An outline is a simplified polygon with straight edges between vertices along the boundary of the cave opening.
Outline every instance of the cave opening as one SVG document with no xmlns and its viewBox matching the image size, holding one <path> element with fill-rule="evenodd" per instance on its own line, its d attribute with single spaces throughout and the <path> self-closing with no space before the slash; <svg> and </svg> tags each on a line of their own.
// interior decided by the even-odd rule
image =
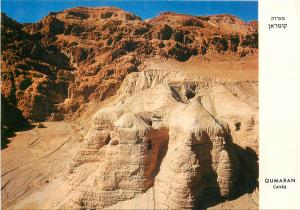
<svg viewBox="0 0 300 210">
<path fill-rule="evenodd" d="M 238 131 L 240 130 L 241 126 L 241 122 L 237 122 L 236 124 L 235 122 L 235 130 Z"/>
</svg>

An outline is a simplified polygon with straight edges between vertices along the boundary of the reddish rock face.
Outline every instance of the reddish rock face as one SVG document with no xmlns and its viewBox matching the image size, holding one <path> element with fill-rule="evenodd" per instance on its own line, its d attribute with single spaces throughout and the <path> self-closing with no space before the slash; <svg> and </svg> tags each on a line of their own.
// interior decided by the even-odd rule
<svg viewBox="0 0 300 210">
<path fill-rule="evenodd" d="M 79 7 L 61 12 L 50 14 L 37 23 L 27 24 L 19 24 L 3 14 L 1 22 L 2 40 L 2 51 L 1 55 L 2 71 L 2 93 L 7 102 L 20 110 L 25 118 L 36 121 L 48 120 L 51 115 L 55 115 L 57 119 L 62 119 L 77 111 L 87 102 L 95 100 L 102 100 L 114 94 L 127 74 L 143 70 L 142 64 L 145 59 L 155 56 L 163 58 L 172 58 L 183 62 L 194 56 L 198 55 L 200 60 L 208 59 L 212 61 L 219 59 L 239 59 L 250 54 L 257 54 L 258 41 L 257 22 L 246 23 L 231 15 L 199 16 L 180 15 L 173 13 L 163 13 L 149 21 L 144 21 L 135 15 L 116 8 L 109 7 L 97 8 L 85 8 Z"/>
</svg>

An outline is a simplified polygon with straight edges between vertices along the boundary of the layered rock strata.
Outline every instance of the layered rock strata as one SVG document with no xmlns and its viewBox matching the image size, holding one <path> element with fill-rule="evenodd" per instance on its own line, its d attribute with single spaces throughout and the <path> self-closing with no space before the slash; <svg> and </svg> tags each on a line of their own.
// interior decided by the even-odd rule
<svg viewBox="0 0 300 210">
<path fill-rule="evenodd" d="M 49 119 L 60 120 L 67 116 L 74 117 L 74 113 L 81 111 L 86 103 L 96 100 L 102 100 L 116 93 L 123 79 L 130 73 L 144 70 L 142 66 L 144 59 L 153 57 L 173 59 L 183 62 L 197 55 L 200 62 L 208 61 L 237 60 L 257 55 L 258 40 L 257 27 L 257 22 L 244 22 L 232 15 L 197 16 L 181 15 L 174 13 L 163 13 L 149 21 L 144 21 L 135 15 L 116 8 L 109 7 L 97 8 L 89 8 L 79 7 L 55 13 L 51 13 L 37 23 L 21 24 L 2 14 L 1 23 L 1 43 L 2 83 L 1 87 L 3 95 L 11 104 L 20 110 L 25 118 L 36 121 L 41 121 Z"/>
<path fill-rule="evenodd" d="M 219 107 L 225 105 L 215 103 L 219 93 L 213 90 L 223 90 L 223 101 L 231 100 L 230 91 L 224 88 L 230 86 L 230 82 L 199 80 L 195 81 L 185 78 L 176 72 L 166 71 L 148 70 L 140 73 L 133 73 L 127 76 L 117 94 L 117 98 L 106 107 L 101 109 L 93 116 L 91 128 L 75 155 L 66 175 L 70 187 L 70 197 L 63 204 L 62 208 L 131 208 L 135 207 L 161 209 L 190 209 L 198 207 L 208 202 L 207 194 L 224 198 L 229 197 L 237 193 L 237 183 L 243 179 L 240 170 L 244 170 L 245 165 L 241 160 L 242 149 L 237 151 L 237 146 L 234 142 L 240 131 L 231 131 L 231 125 L 235 118 L 240 118 L 242 126 L 249 119 L 255 119 L 255 108 L 232 94 L 237 99 L 230 105 L 243 107 L 244 113 L 233 110 L 230 116 L 219 112 Z M 138 204 L 144 199 L 148 200 L 148 203 Z M 246 82 L 246 84 L 256 86 L 254 82 Z M 256 144 L 252 149 L 257 149 Z M 127 200 L 127 204 L 121 205 Z M 258 138 L 254 134 L 253 138 Z"/>
</svg>

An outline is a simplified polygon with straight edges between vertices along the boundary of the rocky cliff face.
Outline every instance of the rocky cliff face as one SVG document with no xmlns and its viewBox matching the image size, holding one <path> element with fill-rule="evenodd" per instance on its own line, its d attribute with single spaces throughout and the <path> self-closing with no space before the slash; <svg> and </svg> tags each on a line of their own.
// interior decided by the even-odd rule
<svg viewBox="0 0 300 210">
<path fill-rule="evenodd" d="M 202 63 L 221 63 L 227 60 L 230 65 L 238 65 L 250 57 L 257 57 L 258 48 L 257 31 L 257 22 L 246 23 L 231 15 L 197 16 L 182 15 L 173 13 L 165 13 L 145 22 L 135 15 L 116 8 L 84 8 L 80 7 L 56 13 L 51 13 L 39 22 L 30 24 L 19 24 L 3 14 L 1 25 L 2 36 L 1 73 L 2 107 L 6 112 L 3 126 L 7 129 L 27 120 L 38 121 L 82 118 L 86 127 L 56 126 L 63 134 L 69 128 L 70 143 L 60 137 L 52 138 L 51 126 L 36 139 L 36 131 L 28 131 L 30 157 L 37 152 L 45 162 L 40 172 L 33 176 L 42 176 L 48 181 L 44 184 L 37 185 L 33 180 L 15 181 L 23 170 L 31 176 L 33 167 L 37 167 L 40 160 L 19 169 L 9 170 L 3 175 L 7 181 L 4 186 L 5 205 L 13 208 L 66 209 L 93 209 L 98 208 L 121 209 L 202 209 L 253 191 L 257 186 L 258 121 L 257 80 L 233 80 L 216 78 L 213 74 L 217 72 L 218 68 L 205 76 L 192 76 L 183 71 L 174 71 L 173 66 L 153 68 L 147 62 L 159 64 L 162 59 L 182 64 L 192 59 Z M 83 114 L 87 106 L 103 100 L 113 95 L 115 96 L 98 107 L 91 120 Z M 56 168 L 55 164 L 49 164 L 48 159 L 49 154 L 58 162 L 63 161 L 59 169 L 63 174 L 45 172 Z M 63 147 L 62 154 L 67 150 L 69 155 L 56 157 L 56 151 Z M 16 113 L 15 118 L 8 118 L 10 109 Z M 50 146 L 54 150 L 44 156 Z M 58 148 L 55 141 L 64 142 Z M 36 141 L 37 147 L 46 148 L 41 151 L 34 146 Z M 207 70 L 203 64 L 202 72 Z"/>
<path fill-rule="evenodd" d="M 74 155 L 66 174 L 67 182 L 69 186 L 67 200 L 54 203 L 61 208 L 77 208 L 148 209 L 189 209 L 206 207 L 215 200 L 227 199 L 252 190 L 256 187 L 257 175 L 257 160 L 249 151 L 255 152 L 257 148 L 257 133 L 249 129 L 247 122 L 252 120 L 252 129 L 257 122 L 255 104 L 249 104 L 232 93 L 229 89 L 233 82 L 212 81 L 203 79 L 193 80 L 184 77 L 177 72 L 156 70 L 147 70 L 139 73 L 133 73 L 127 76 L 117 94 L 117 98 L 108 105 L 97 112 L 92 119 L 92 126 Z M 244 147 L 238 146 L 238 135 L 248 135 L 253 144 L 248 145 L 246 140 Z M 227 110 L 226 115 L 218 110 L 223 110 L 227 103 L 231 103 L 232 109 Z M 241 122 L 241 130 L 236 130 L 234 122 L 239 118 Z M 245 82 L 240 85 L 251 86 L 257 86 L 256 82 Z M 216 104 L 212 101 L 220 100 L 219 94 L 223 95 L 222 99 L 224 103 Z M 243 110 L 236 111 L 237 106 Z M 237 87 L 241 92 L 243 88 Z"/>
<path fill-rule="evenodd" d="M 102 100 L 114 94 L 127 74 L 143 70 L 143 59 L 155 56 L 162 58 L 173 58 L 179 61 L 185 61 L 194 56 L 199 56 L 199 60 L 207 61 L 237 59 L 257 53 L 257 25 L 253 23 L 246 23 L 233 16 L 227 15 L 221 15 L 200 17 L 170 13 L 163 13 L 149 21 L 144 21 L 135 15 L 116 8 L 85 8 L 79 7 L 59 12 L 50 14 L 37 23 L 27 24 L 19 24 L 3 14 L 1 19 L 2 37 L 2 52 L 1 56 L 2 66 L 2 94 L 12 105 L 20 110 L 25 118 L 36 121 L 42 121 L 50 118 L 55 120 L 59 120 L 83 108 L 85 103 L 95 100 Z"/>
</svg>

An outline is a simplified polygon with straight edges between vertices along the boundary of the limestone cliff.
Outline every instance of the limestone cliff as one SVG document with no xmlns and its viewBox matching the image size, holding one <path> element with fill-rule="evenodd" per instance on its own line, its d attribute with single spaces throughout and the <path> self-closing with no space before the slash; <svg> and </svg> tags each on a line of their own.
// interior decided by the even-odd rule
<svg viewBox="0 0 300 210">
<path fill-rule="evenodd" d="M 244 161 L 257 161 L 247 152 L 257 150 L 257 134 L 252 130 L 256 123 L 256 107 L 233 95 L 229 88 L 233 85 L 232 82 L 216 81 L 204 79 L 192 80 L 173 71 L 147 70 L 139 73 L 133 73 L 127 76 L 117 94 L 117 98 L 108 105 L 97 112 L 92 119 L 92 126 L 74 155 L 66 174 L 67 182 L 69 186 L 68 197 L 64 202 L 55 202 L 61 208 L 133 208 L 144 209 L 148 208 L 161 209 L 189 209 L 206 207 L 215 199 L 227 199 L 254 189 L 257 181 L 257 166 Z M 244 148 L 236 145 L 246 134 L 252 143 L 248 145 L 248 141 L 244 142 Z M 233 109 L 227 109 L 225 113 L 219 112 L 229 102 Z M 246 82 L 239 85 L 256 87 L 256 82 Z M 240 119 L 240 129 L 235 129 L 235 121 Z M 223 103 L 216 103 L 219 98 L 221 90 Z"/>
</svg>

